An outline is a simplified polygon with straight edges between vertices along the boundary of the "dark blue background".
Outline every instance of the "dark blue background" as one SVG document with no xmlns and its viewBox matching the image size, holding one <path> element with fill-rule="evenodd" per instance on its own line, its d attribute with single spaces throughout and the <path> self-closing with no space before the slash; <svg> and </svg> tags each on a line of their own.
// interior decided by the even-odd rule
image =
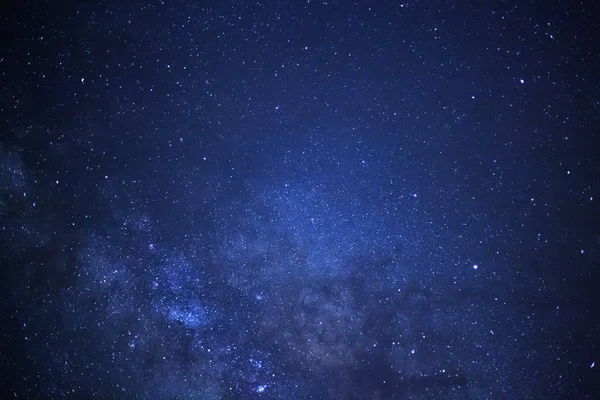
<svg viewBox="0 0 600 400">
<path fill-rule="evenodd" d="M 54 398 L 493 399 L 592 399 L 599 395 L 600 277 L 600 173 L 598 137 L 600 130 L 600 12 L 594 1 L 356 2 L 320 1 L 126 2 L 24 2 L 2 5 L 0 25 L 0 247 L 1 251 L 0 392 L 3 398 Z"/>
</svg>

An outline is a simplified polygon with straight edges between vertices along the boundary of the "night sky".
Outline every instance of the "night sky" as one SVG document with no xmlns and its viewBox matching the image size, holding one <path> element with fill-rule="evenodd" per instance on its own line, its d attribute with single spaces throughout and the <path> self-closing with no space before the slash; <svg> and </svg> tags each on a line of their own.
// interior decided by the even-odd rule
<svg viewBox="0 0 600 400">
<path fill-rule="evenodd" d="M 0 399 L 599 399 L 600 392 L 600 8 L 597 1 L 238 1 L 108 1 L 94 2 L 6 1 L 0 8 Z"/>
</svg>

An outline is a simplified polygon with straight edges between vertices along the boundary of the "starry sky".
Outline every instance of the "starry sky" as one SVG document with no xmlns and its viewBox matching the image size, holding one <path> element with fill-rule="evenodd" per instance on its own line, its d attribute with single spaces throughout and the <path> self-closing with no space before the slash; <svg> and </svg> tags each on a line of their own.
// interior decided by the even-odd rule
<svg viewBox="0 0 600 400">
<path fill-rule="evenodd" d="M 94 2 L 21 1 L 0 6 L 0 397 L 8 399 L 597 399 L 600 394 L 600 12 L 596 1 L 372 1 L 137 1 Z"/>
</svg>

